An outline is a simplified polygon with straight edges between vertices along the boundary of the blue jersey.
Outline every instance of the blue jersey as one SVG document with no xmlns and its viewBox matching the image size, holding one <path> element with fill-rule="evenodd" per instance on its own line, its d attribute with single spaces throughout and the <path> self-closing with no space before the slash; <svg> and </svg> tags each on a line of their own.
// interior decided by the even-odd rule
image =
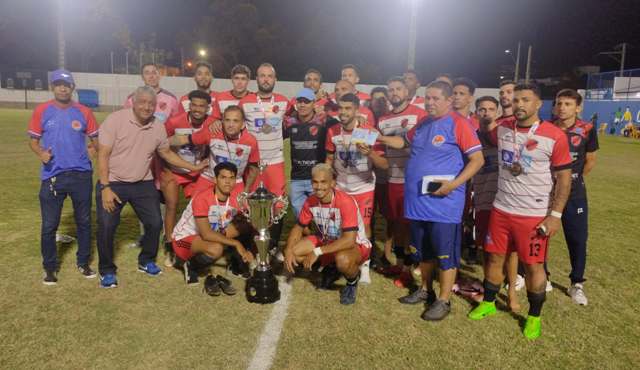
<svg viewBox="0 0 640 370">
<path fill-rule="evenodd" d="M 427 182 L 437 180 L 452 180 L 461 173 L 465 165 L 464 156 L 481 150 L 482 147 L 475 132 L 467 120 L 456 114 L 449 113 L 441 117 L 428 117 L 417 125 L 405 135 L 405 139 L 410 145 L 410 156 L 406 166 L 404 204 L 406 219 L 446 223 L 460 223 L 465 203 L 465 185 L 461 185 L 445 197 L 438 197 L 426 194 Z"/>
<path fill-rule="evenodd" d="M 31 137 L 40 140 L 40 146 L 45 150 L 51 149 L 52 157 L 48 163 L 42 165 L 41 178 L 43 180 L 53 177 L 60 173 L 68 171 L 92 171 L 92 165 L 87 151 L 86 136 L 93 137 L 98 136 L 98 128 L 94 115 L 90 109 L 78 103 L 73 102 L 68 107 L 61 107 L 52 100 L 45 103 L 38 105 L 34 111 L 28 127 L 28 132 Z"/>
</svg>

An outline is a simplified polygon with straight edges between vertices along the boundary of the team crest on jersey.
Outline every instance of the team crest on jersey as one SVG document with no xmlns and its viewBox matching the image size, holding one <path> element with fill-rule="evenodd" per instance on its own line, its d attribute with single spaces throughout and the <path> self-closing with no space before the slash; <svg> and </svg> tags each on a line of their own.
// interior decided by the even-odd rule
<svg viewBox="0 0 640 370">
<path fill-rule="evenodd" d="M 162 110 L 166 109 L 167 104 L 165 103 L 167 102 L 160 102 L 159 104 L 159 108 Z"/>
<path fill-rule="evenodd" d="M 278 105 L 273 105 L 272 110 L 273 113 L 278 113 L 280 108 L 279 107 Z"/>
<path fill-rule="evenodd" d="M 445 143 L 445 137 L 441 135 L 437 135 L 433 137 L 432 141 L 432 145 L 438 147 Z"/>
<path fill-rule="evenodd" d="M 309 128 L 309 132 L 312 136 L 316 136 L 318 133 L 318 128 L 316 126 L 312 126 Z"/>
<path fill-rule="evenodd" d="M 74 119 L 71 123 L 71 127 L 76 131 L 80 131 L 82 129 L 82 125 L 79 121 L 75 120 Z"/>
<path fill-rule="evenodd" d="M 409 122 L 409 120 L 405 118 L 406 119 L 402 119 L 401 123 L 401 127 L 404 128 L 406 128 Z"/>
<path fill-rule="evenodd" d="M 242 156 L 242 155 L 244 151 L 241 147 L 236 147 L 236 156 L 238 157 Z"/>
<path fill-rule="evenodd" d="M 532 151 L 535 150 L 538 144 L 538 141 L 534 139 L 529 139 L 526 143 L 526 145 L 525 146 L 528 151 Z"/>
<path fill-rule="evenodd" d="M 571 142 L 574 147 L 576 147 L 580 145 L 582 141 L 582 137 L 578 135 L 573 135 L 571 138 Z"/>
</svg>

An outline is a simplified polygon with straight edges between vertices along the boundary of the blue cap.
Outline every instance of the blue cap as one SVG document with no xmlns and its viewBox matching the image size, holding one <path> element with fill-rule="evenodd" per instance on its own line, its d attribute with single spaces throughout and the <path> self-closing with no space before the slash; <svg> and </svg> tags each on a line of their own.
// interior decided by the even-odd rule
<svg viewBox="0 0 640 370">
<path fill-rule="evenodd" d="M 73 85 L 75 85 L 75 83 L 72 74 L 68 71 L 64 69 L 59 69 L 52 72 L 51 71 L 50 79 L 50 83 L 53 83 L 57 81 L 63 81 Z"/>
<path fill-rule="evenodd" d="M 300 98 L 304 98 L 311 101 L 315 100 L 315 94 L 313 90 L 309 88 L 302 88 L 296 95 L 296 99 Z"/>
</svg>

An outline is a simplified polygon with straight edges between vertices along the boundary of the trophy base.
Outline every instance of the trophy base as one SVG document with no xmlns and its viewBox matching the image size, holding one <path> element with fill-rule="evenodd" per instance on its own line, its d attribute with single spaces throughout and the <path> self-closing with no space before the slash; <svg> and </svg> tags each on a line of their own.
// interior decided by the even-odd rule
<svg viewBox="0 0 640 370">
<path fill-rule="evenodd" d="M 247 300 L 252 303 L 258 303 L 262 304 L 273 303 L 280 299 L 280 292 L 278 288 L 278 282 L 271 269 L 269 269 L 262 271 L 255 269 L 252 276 L 246 280 L 246 284 L 245 289 Z"/>
</svg>

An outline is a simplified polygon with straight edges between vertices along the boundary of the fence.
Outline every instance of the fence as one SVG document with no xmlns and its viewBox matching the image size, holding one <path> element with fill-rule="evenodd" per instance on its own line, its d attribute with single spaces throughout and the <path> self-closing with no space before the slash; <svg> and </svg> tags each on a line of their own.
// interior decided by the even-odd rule
<svg viewBox="0 0 640 370">
<path fill-rule="evenodd" d="M 640 69 L 629 69 L 622 71 L 622 75 L 619 71 L 606 72 L 589 74 L 586 91 L 586 98 L 594 100 L 615 100 L 613 99 L 635 100 L 640 99 Z"/>
</svg>

